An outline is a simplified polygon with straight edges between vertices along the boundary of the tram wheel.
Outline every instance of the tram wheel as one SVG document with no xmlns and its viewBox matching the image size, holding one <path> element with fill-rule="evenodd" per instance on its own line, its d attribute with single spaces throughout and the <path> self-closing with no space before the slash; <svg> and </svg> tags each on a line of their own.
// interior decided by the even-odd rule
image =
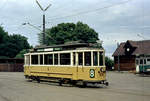
<svg viewBox="0 0 150 101">
<path fill-rule="evenodd" d="M 61 80 L 59 80 L 59 86 L 62 86 L 63 81 Z"/>
<path fill-rule="evenodd" d="M 40 78 L 38 77 L 36 77 L 36 80 L 39 84 L 40 82 Z"/>
</svg>

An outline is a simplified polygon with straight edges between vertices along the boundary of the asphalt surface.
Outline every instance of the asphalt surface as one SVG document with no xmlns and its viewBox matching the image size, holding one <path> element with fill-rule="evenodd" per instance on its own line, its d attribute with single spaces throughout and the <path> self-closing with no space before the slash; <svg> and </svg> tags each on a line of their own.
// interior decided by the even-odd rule
<svg viewBox="0 0 150 101">
<path fill-rule="evenodd" d="M 110 72 L 107 73 L 107 78 L 110 85 L 107 87 L 99 85 L 89 85 L 85 88 L 81 88 L 65 84 L 66 85 L 60 86 L 56 83 L 43 82 L 39 83 L 35 82 L 30 82 L 25 79 L 22 73 L 4 72 L 0 72 L 0 101 L 150 101 L 150 77 L 146 76 L 144 77 L 130 73 L 126 73 Z"/>
</svg>

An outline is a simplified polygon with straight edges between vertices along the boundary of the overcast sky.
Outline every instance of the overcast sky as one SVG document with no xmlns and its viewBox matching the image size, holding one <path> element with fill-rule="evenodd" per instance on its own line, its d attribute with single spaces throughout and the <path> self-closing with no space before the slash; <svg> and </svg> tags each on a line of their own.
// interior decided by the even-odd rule
<svg viewBox="0 0 150 101">
<path fill-rule="evenodd" d="M 87 24 L 97 32 L 99 33 L 99 38 L 103 41 L 103 45 L 106 51 L 106 56 L 111 56 L 114 51 L 115 51 L 117 42 L 123 42 L 127 40 L 141 40 L 145 39 L 146 40 L 150 39 L 150 0 L 38 0 L 44 8 L 50 4 L 51 2 L 52 6 L 45 12 L 46 14 L 46 28 L 49 28 L 63 22 L 72 22 L 77 23 L 75 22 L 81 21 Z M 42 24 L 42 13 L 40 9 L 36 3 L 35 0 L 0 0 L 0 23 L 9 34 L 13 34 L 14 33 L 23 35 L 27 37 L 30 44 L 34 46 L 39 44 L 38 43 L 38 38 L 37 34 L 40 31 L 28 25 L 24 26 L 23 27 L 22 23 L 26 23 L 28 22 L 40 28 Z"/>
</svg>

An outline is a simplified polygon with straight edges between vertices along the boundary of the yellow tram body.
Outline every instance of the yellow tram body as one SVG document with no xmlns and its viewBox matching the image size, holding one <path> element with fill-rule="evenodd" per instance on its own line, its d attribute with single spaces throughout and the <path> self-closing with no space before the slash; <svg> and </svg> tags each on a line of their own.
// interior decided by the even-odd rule
<svg viewBox="0 0 150 101">
<path fill-rule="evenodd" d="M 25 77 L 31 79 L 36 78 L 43 79 L 41 78 L 54 79 L 62 80 L 77 81 L 75 82 L 81 81 L 89 83 L 102 83 L 104 84 L 106 80 L 106 71 L 104 55 L 104 49 L 95 48 L 91 48 L 87 47 L 89 48 L 77 48 L 73 50 L 51 51 L 55 48 L 51 48 L 47 49 L 49 51 L 43 51 L 37 52 L 39 51 L 33 52 L 35 51 L 25 54 L 25 58 L 24 73 Z"/>
</svg>

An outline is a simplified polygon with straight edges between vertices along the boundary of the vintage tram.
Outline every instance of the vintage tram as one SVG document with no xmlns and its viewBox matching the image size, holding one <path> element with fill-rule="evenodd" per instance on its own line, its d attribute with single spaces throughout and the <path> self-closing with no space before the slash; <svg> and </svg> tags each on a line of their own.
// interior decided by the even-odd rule
<svg viewBox="0 0 150 101">
<path fill-rule="evenodd" d="M 56 80 L 58 81 L 60 85 L 64 83 L 69 83 L 74 84 L 78 83 L 84 85 L 84 87 L 87 83 L 91 83 L 95 84 L 96 83 L 108 85 L 108 82 L 106 81 L 106 77 L 105 56 L 105 52 L 103 48 L 100 48 L 96 47 L 96 45 L 88 43 L 78 43 L 74 44 L 67 44 L 52 46 L 40 47 L 36 47 L 29 52 L 30 53 L 25 54 L 24 74 L 27 79 L 37 80 L 39 83 L 41 79 L 52 80 Z"/>
</svg>

